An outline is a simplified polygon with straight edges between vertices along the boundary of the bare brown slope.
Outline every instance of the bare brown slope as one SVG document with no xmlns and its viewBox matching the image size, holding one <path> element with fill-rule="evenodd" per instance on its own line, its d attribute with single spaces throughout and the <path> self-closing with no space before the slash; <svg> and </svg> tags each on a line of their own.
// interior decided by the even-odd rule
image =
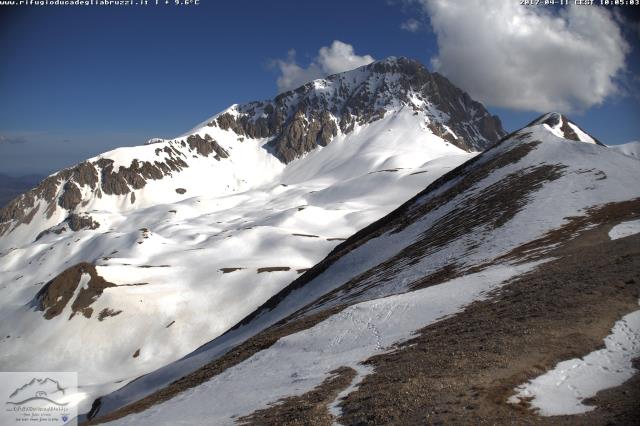
<svg viewBox="0 0 640 426">
<path fill-rule="evenodd" d="M 595 411 L 584 415 L 542 418 L 523 407 L 515 407 L 506 403 L 514 387 L 543 373 L 562 360 L 580 357 L 601 347 L 603 339 L 622 316 L 637 309 L 640 295 L 640 234 L 612 242 L 607 239 L 605 226 L 589 232 L 555 254 L 563 257 L 514 280 L 491 300 L 474 303 L 461 314 L 424 328 L 415 339 L 410 340 L 391 353 L 370 358 L 367 362 L 375 366 L 375 374 L 365 378 L 360 388 L 343 402 L 344 415 L 339 421 L 343 424 L 457 424 L 465 421 L 480 424 L 634 424 L 640 417 L 638 377 L 618 389 L 602 393 L 595 399 L 600 404 Z"/>
<path fill-rule="evenodd" d="M 611 242 L 607 235 L 609 224 L 589 231 L 554 252 L 558 259 L 514 280 L 488 300 L 472 304 L 464 312 L 426 327 L 417 336 L 388 353 L 370 358 L 366 363 L 375 367 L 375 373 L 366 377 L 358 388 L 340 404 L 344 415 L 337 420 L 330 415 L 326 403 L 322 411 L 316 397 L 319 388 L 333 395 L 348 386 L 339 387 L 349 376 L 345 370 L 343 380 L 333 377 L 312 392 L 280 401 L 271 408 L 257 411 L 241 420 L 247 424 L 266 425 L 332 424 L 336 420 L 342 425 L 387 424 L 569 424 L 574 425 L 637 424 L 640 417 L 640 374 L 620 387 L 603 391 L 590 401 L 598 407 L 585 415 L 543 418 L 524 407 L 505 403 L 514 388 L 551 368 L 559 361 L 582 356 L 601 347 L 603 338 L 608 335 L 614 323 L 627 313 L 637 310 L 640 293 L 640 234 Z"/>
<path fill-rule="evenodd" d="M 115 287 L 116 285 L 107 281 L 97 273 L 95 266 L 89 263 L 83 262 L 68 268 L 57 276 L 44 285 L 36 295 L 32 303 L 39 310 L 44 311 L 44 319 L 51 319 L 62 313 L 67 304 L 71 303 L 72 312 L 69 319 L 71 319 L 75 314 L 80 313 L 87 318 L 91 317 L 93 310 L 90 306 L 97 300 L 106 288 L 111 287 Z M 89 276 L 86 286 L 78 290 L 83 274 Z M 76 300 L 71 300 L 77 292 Z"/>
</svg>

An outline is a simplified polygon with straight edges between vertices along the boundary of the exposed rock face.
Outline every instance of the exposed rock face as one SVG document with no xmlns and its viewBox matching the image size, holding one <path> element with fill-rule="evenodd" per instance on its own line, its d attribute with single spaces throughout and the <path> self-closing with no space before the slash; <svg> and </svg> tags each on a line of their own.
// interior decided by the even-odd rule
<svg viewBox="0 0 640 426">
<path fill-rule="evenodd" d="M 166 151 L 170 155 L 162 162 L 156 161 L 153 163 L 147 161 L 141 162 L 134 159 L 129 167 L 121 167 L 116 171 L 114 171 L 113 160 L 107 159 L 100 159 L 96 162 L 102 171 L 101 182 L 101 188 L 103 193 L 109 195 L 124 195 L 134 190 L 142 189 L 146 184 L 148 180 L 158 180 L 174 172 L 178 172 L 189 166 L 180 156 L 183 155 L 175 149 L 171 150 L 167 146 Z"/>
<path fill-rule="evenodd" d="M 464 140 L 459 140 L 454 137 L 443 125 L 436 121 L 432 121 L 434 122 L 429 123 L 428 127 L 434 134 L 455 145 L 459 147 L 468 151 L 473 151 L 473 146 L 469 144 Z"/>
<path fill-rule="evenodd" d="M 69 210 L 73 210 L 82 200 L 82 195 L 78 187 L 75 183 L 68 181 L 63 187 L 63 191 L 62 195 L 58 198 L 59 205 L 64 208 Z"/>
<path fill-rule="evenodd" d="M 254 102 L 238 107 L 234 114 L 224 113 L 208 124 L 252 138 L 272 138 L 268 146 L 281 161 L 287 163 L 319 146 L 326 146 L 340 129 L 345 134 L 351 132 L 357 124 L 371 123 L 383 117 L 387 109 L 394 107 L 406 107 L 425 112 L 432 117 L 431 126 L 437 129 L 437 134 L 464 150 L 483 150 L 506 135 L 497 116 L 491 116 L 483 106 L 438 73 L 431 73 L 419 62 L 405 58 L 389 58 L 352 71 L 330 76 L 323 80 L 308 83 L 295 90 L 282 93 L 272 100 L 261 102 Z M 443 123 L 452 131 L 444 130 Z"/>
<path fill-rule="evenodd" d="M 65 182 L 59 202 L 60 206 L 76 206 L 79 193 L 78 186 L 87 186 L 91 189 L 96 189 L 98 181 L 98 175 L 96 167 L 91 163 L 85 162 L 68 169 L 63 170 L 45 179 L 34 189 L 17 197 L 0 210 L 0 236 L 4 234 L 2 224 L 8 230 L 11 222 L 24 223 L 30 223 L 30 214 L 39 208 L 35 200 L 42 199 L 47 202 L 47 217 L 51 217 L 55 210 L 57 198 L 61 184 Z M 67 184 L 70 181 L 77 185 Z"/>
<path fill-rule="evenodd" d="M 208 134 L 203 138 L 198 135 L 192 135 L 187 138 L 187 142 L 192 150 L 194 150 L 199 154 L 206 157 L 210 155 L 211 153 L 215 153 L 214 158 L 219 161 L 222 158 L 228 158 L 229 156 L 228 152 L 221 147 L 212 137 Z"/>
<path fill-rule="evenodd" d="M 130 195 L 130 204 L 134 203 L 136 198 L 133 191 L 144 188 L 149 180 L 158 180 L 189 167 L 186 161 L 187 155 L 184 151 L 206 157 L 212 154 L 216 161 L 229 157 L 229 153 L 207 134 L 204 138 L 197 135 L 187 137 L 187 143 L 172 141 L 162 148 L 155 148 L 156 161 L 141 161 L 134 159 L 129 166 L 114 167 L 114 160 L 102 157 L 92 161 L 86 161 L 71 168 L 65 169 L 45 179 L 36 188 L 17 197 L 0 210 L 0 237 L 6 234 L 19 225 L 30 223 L 42 204 L 47 218 L 51 218 L 58 206 L 72 213 L 85 201 L 81 188 L 86 188 L 91 195 L 100 198 L 104 195 Z M 82 223 L 78 229 L 95 228 Z M 73 219 L 73 223 L 81 223 L 77 220 Z"/>
<path fill-rule="evenodd" d="M 319 118 L 313 117 L 308 118 L 301 112 L 296 113 L 292 121 L 286 124 L 282 132 L 268 145 L 273 148 L 276 157 L 287 163 L 314 149 L 318 146 L 326 146 L 337 133 L 337 125 L 332 119 L 329 113 L 324 111 Z"/>
<path fill-rule="evenodd" d="M 35 297 L 32 303 L 39 310 L 44 311 L 44 319 L 51 319 L 61 314 L 70 302 L 72 312 L 69 318 L 70 320 L 75 314 L 80 313 L 87 318 L 91 317 L 93 310 L 90 305 L 97 300 L 106 288 L 116 286 L 115 284 L 108 282 L 98 275 L 94 266 L 88 263 L 80 263 L 69 268 L 44 285 Z M 84 285 L 79 289 L 77 287 L 82 283 Z"/>
<path fill-rule="evenodd" d="M 42 208 L 47 218 L 51 218 L 58 206 L 70 212 L 70 228 L 74 230 L 81 229 L 94 229 L 98 226 L 93 221 L 89 222 L 71 214 L 86 201 L 81 188 L 97 198 L 102 198 L 103 194 L 108 195 L 126 195 L 131 193 L 130 198 L 132 205 L 135 201 L 134 191 L 144 188 L 149 180 L 158 180 L 187 168 L 186 154 L 169 144 L 163 148 L 157 148 L 155 152 L 159 159 L 153 162 L 133 160 L 129 166 L 115 169 L 113 160 L 104 158 L 84 162 L 48 177 L 35 188 L 17 197 L 0 210 L 0 237 L 7 234 L 21 224 L 29 224 L 37 212 Z M 228 153 L 207 135 L 205 139 L 195 142 L 188 149 L 205 156 L 215 151 L 217 160 L 228 157 Z"/>
</svg>

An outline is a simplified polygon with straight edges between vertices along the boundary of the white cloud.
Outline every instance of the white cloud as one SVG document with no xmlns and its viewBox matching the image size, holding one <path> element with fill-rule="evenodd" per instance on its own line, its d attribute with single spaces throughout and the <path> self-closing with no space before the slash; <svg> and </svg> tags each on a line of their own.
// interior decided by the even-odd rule
<svg viewBox="0 0 640 426">
<path fill-rule="evenodd" d="M 633 19 L 628 18 L 621 10 L 626 10 L 623 8 L 613 8 L 613 14 L 615 18 L 620 24 L 624 28 L 625 28 L 635 37 L 640 37 L 640 22 L 637 17 Z"/>
<path fill-rule="evenodd" d="M 414 33 L 419 31 L 422 25 L 421 22 L 413 18 L 411 18 L 404 21 L 401 25 L 401 29 L 409 32 L 413 32 Z"/>
<path fill-rule="evenodd" d="M 523 110 L 544 111 L 557 110 L 565 112 L 585 109 L 602 102 L 609 96 L 619 92 L 615 79 L 625 68 L 625 59 L 630 49 L 611 13 L 600 7 L 565 7 L 556 15 L 543 8 L 522 6 L 516 1 L 480 1 L 420 0 L 424 11 L 429 17 L 432 28 L 437 38 L 439 52 L 432 60 L 432 66 L 477 99 L 492 105 Z"/>
<path fill-rule="evenodd" d="M 349 44 L 336 40 L 328 47 L 321 47 L 317 55 L 306 68 L 296 64 L 295 50 L 290 50 L 287 59 L 274 61 L 274 65 L 278 68 L 281 74 L 277 79 L 277 83 L 279 91 L 284 91 L 294 89 L 310 81 L 318 78 L 322 78 L 328 75 L 350 70 L 370 63 L 374 61 L 373 57 L 369 55 L 362 56 L 355 54 L 353 46 Z"/>
</svg>

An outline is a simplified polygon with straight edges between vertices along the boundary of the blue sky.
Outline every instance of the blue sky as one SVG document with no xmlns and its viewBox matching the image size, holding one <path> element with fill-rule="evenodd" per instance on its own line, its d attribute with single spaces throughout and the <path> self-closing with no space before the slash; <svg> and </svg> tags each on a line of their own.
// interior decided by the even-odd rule
<svg viewBox="0 0 640 426">
<path fill-rule="evenodd" d="M 358 55 L 370 55 L 377 59 L 393 55 L 416 58 L 431 67 L 430 60 L 441 52 L 437 32 L 430 30 L 430 10 L 418 1 L 325 1 L 318 3 L 291 1 L 245 1 L 223 2 L 202 0 L 200 6 L 183 7 L 26 7 L 0 10 L 0 173 L 20 174 L 52 172 L 114 147 L 139 144 L 151 137 L 173 137 L 231 104 L 272 97 L 278 90 L 276 82 L 281 73 L 274 61 L 285 60 L 291 49 L 296 50 L 295 61 L 303 68 L 316 59 L 319 49 L 337 40 L 350 44 Z M 601 105 L 578 108 L 569 115 L 604 143 L 615 144 L 640 139 L 639 100 L 626 90 L 606 98 Z M 626 56 L 625 85 L 634 86 L 640 67 L 636 48 L 638 35 L 630 25 L 623 33 L 631 49 Z M 507 129 L 512 130 L 526 123 L 540 113 L 532 110 L 519 111 L 507 106 L 489 106 L 491 111 L 500 115 Z M 465 89 L 464 75 L 455 83 Z"/>
</svg>

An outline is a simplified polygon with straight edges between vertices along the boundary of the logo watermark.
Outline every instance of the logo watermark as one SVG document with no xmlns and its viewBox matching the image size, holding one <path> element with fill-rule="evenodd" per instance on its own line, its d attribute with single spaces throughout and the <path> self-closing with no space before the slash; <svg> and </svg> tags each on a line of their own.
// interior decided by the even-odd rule
<svg viewBox="0 0 640 426">
<path fill-rule="evenodd" d="M 75 399 L 77 395 L 77 373 L 73 372 L 0 372 L 0 402 L 2 406 L 0 413 L 0 424 L 4 426 L 17 424 L 26 425 L 34 424 L 67 425 L 75 426 L 77 422 L 77 405 Z"/>
</svg>

